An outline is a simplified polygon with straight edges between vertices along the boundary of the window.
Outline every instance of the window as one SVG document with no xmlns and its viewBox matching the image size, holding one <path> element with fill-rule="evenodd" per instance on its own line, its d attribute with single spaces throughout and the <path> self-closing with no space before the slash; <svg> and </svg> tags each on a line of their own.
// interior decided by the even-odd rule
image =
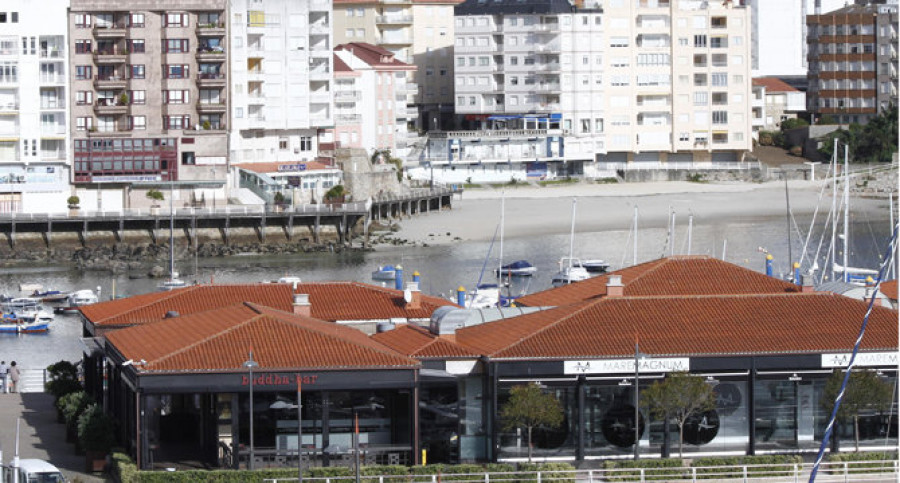
<svg viewBox="0 0 900 483">
<path fill-rule="evenodd" d="M 93 91 L 77 91 L 76 94 L 76 105 L 91 105 L 93 102 Z"/>
<path fill-rule="evenodd" d="M 679 134 L 679 141 L 682 142 L 689 142 L 690 140 L 690 133 L 684 132 L 683 132 Z"/>
<path fill-rule="evenodd" d="M 457 67 L 464 67 L 465 65 L 465 58 L 463 57 L 457 57 L 456 64 Z"/>
<path fill-rule="evenodd" d="M 142 90 L 134 90 L 130 92 L 130 97 L 133 104 L 146 104 L 146 91 Z"/>
<path fill-rule="evenodd" d="M 712 93 L 712 101 L 713 105 L 728 105 L 728 97 L 727 93 L 721 92 Z"/>
<path fill-rule="evenodd" d="M 165 39 L 163 45 L 163 53 L 187 53 L 189 50 L 189 43 L 188 39 Z"/>
<path fill-rule="evenodd" d="M 185 13 L 167 13 L 164 18 L 164 27 L 188 27 L 188 15 Z"/>
<path fill-rule="evenodd" d="M 711 85 L 720 87 L 727 86 L 728 82 L 727 81 L 727 73 L 711 73 Z"/>
<path fill-rule="evenodd" d="M 145 79 L 145 66 L 142 64 L 131 65 L 131 79 Z"/>
<path fill-rule="evenodd" d="M 595 128 L 595 132 L 598 133 L 602 133 L 604 130 L 604 122 L 602 118 L 595 118 L 594 122 Z"/>
<path fill-rule="evenodd" d="M 11 15 L 11 23 L 18 23 L 19 19 L 18 12 L 12 12 Z"/>
<path fill-rule="evenodd" d="M 708 92 L 694 92 L 694 105 L 699 106 L 703 106 L 707 105 L 708 101 Z"/>
<path fill-rule="evenodd" d="M 188 90 L 166 90 L 164 92 L 163 99 L 166 104 L 186 104 L 190 102 Z"/>
<path fill-rule="evenodd" d="M 76 28 L 91 28 L 91 16 L 88 14 L 75 14 L 75 24 Z"/>
<path fill-rule="evenodd" d="M 190 129 L 190 116 L 187 115 L 183 116 L 178 115 L 176 116 L 164 116 L 163 119 L 165 129 Z"/>
<path fill-rule="evenodd" d="M 143 28 L 145 25 L 145 18 L 143 13 L 132 13 L 129 17 L 129 26 L 133 28 Z"/>
<path fill-rule="evenodd" d="M 706 86 L 707 84 L 707 74 L 698 73 L 694 75 L 694 85 L 697 86 Z"/>
<path fill-rule="evenodd" d="M 131 116 L 129 119 L 129 124 L 131 129 L 136 130 L 146 130 L 146 116 Z"/>
<path fill-rule="evenodd" d="M 76 80 L 90 80 L 92 77 L 92 66 L 79 65 L 75 67 L 76 73 Z"/>
<path fill-rule="evenodd" d="M 310 136 L 301 136 L 300 139 L 300 150 L 303 151 L 310 151 L 313 149 L 312 142 L 312 137 Z"/>
<path fill-rule="evenodd" d="M 289 150 L 289 141 L 287 137 L 280 137 L 278 141 L 279 145 L 279 150 L 285 151 L 284 150 Z"/>
<path fill-rule="evenodd" d="M 710 48 L 724 48 L 728 47 L 727 37 L 715 36 L 710 39 Z"/>
<path fill-rule="evenodd" d="M 610 47 L 628 47 L 629 44 L 628 37 L 620 36 L 610 37 Z"/>
<path fill-rule="evenodd" d="M 145 53 L 145 41 L 142 39 L 129 39 L 127 43 L 128 53 Z"/>
<path fill-rule="evenodd" d="M 184 79 L 189 77 L 189 65 L 166 65 L 165 71 L 166 73 L 166 78 L 171 79 Z"/>
<path fill-rule="evenodd" d="M 81 131 L 90 130 L 93 126 L 93 117 L 77 117 L 76 120 L 76 130 Z"/>
<path fill-rule="evenodd" d="M 707 45 L 707 36 L 705 35 L 694 35 L 694 47 L 701 48 L 705 48 Z"/>
<path fill-rule="evenodd" d="M 76 40 L 75 45 L 75 50 L 76 54 L 84 54 L 91 53 L 92 49 L 91 40 Z"/>
<path fill-rule="evenodd" d="M 728 111 L 712 111 L 712 124 L 727 124 L 728 120 Z"/>
<path fill-rule="evenodd" d="M 459 106 L 465 105 L 465 97 L 463 96 L 457 96 L 457 105 L 461 105 Z"/>
<path fill-rule="evenodd" d="M 350 28 L 349 28 L 345 30 L 345 35 L 347 38 L 351 38 L 354 37 L 355 31 L 354 29 Z"/>
</svg>

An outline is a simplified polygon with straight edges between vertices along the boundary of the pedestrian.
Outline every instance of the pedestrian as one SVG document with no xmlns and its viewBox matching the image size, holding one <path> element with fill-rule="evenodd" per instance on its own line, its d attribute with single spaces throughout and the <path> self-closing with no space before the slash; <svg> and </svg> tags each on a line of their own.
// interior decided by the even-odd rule
<svg viewBox="0 0 900 483">
<path fill-rule="evenodd" d="M 7 378 L 9 368 L 5 361 L 0 361 L 0 385 L 2 385 L 2 393 L 8 393 Z"/>
<path fill-rule="evenodd" d="M 19 370 L 15 361 L 12 361 L 8 370 L 8 376 L 11 381 L 11 392 L 15 393 L 19 391 L 18 384 L 20 378 L 20 374 Z"/>
</svg>

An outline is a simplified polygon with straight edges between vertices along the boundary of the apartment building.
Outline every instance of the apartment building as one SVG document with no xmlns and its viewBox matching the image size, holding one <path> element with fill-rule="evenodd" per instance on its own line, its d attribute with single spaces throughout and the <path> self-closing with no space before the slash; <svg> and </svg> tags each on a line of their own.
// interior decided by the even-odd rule
<svg viewBox="0 0 900 483">
<path fill-rule="evenodd" d="M 696 167 L 700 166 L 721 167 L 741 162 L 745 153 L 751 149 L 750 9 L 736 1 L 710 2 L 699 0 L 609 0 L 605 5 L 607 45 L 606 70 L 606 153 L 599 158 L 610 167 L 628 163 L 644 163 L 633 167 L 674 166 Z"/>
<path fill-rule="evenodd" d="M 356 42 L 336 46 L 334 54 L 335 76 L 335 139 L 339 147 L 363 148 L 369 153 L 384 150 L 391 150 L 393 155 L 402 158 L 407 155 L 407 74 L 415 70 L 414 66 L 397 60 L 392 52 L 371 44 Z"/>
<path fill-rule="evenodd" d="M 332 143 L 328 128 L 333 126 L 332 4 L 330 0 L 313 0 L 301 2 L 286 0 L 231 0 L 229 30 L 231 37 L 230 70 L 231 102 L 230 155 L 232 163 L 311 161 L 319 157 L 319 143 Z"/>
<path fill-rule="evenodd" d="M 69 182 L 67 102 L 68 84 L 65 73 L 68 50 L 66 45 L 68 0 L 49 0 L 45 2 L 30 2 L 19 0 L 9 0 L 0 4 L 0 212 L 62 212 L 67 210 L 66 199 L 71 194 Z"/>
<path fill-rule="evenodd" d="M 780 129 L 782 122 L 793 118 L 797 118 L 799 113 L 806 111 L 805 94 L 776 77 L 762 77 L 752 79 L 752 120 L 753 138 L 758 140 L 759 131 L 764 130 L 771 131 Z"/>
<path fill-rule="evenodd" d="M 227 152 L 226 122 L 228 109 L 227 40 L 225 23 L 226 0 L 140 0 L 125 2 L 109 0 L 72 0 L 69 15 L 69 72 L 72 90 L 70 123 L 73 128 L 73 178 L 84 209 L 109 210 L 140 207 L 150 203 L 143 194 L 147 189 L 161 185 L 180 188 L 170 194 L 180 206 L 188 202 L 182 189 L 190 188 L 195 196 L 213 199 L 214 193 L 196 193 L 197 182 L 217 178 L 224 181 Z"/>
<path fill-rule="evenodd" d="M 377 0 L 373 2 L 358 0 L 334 0 L 335 26 L 334 30 L 335 42 L 339 44 L 358 42 L 373 44 L 392 52 L 399 61 L 415 65 L 418 69 L 409 72 L 407 101 L 410 106 L 408 122 L 419 129 L 428 130 L 439 129 L 452 123 L 453 103 L 453 7 L 463 0 Z"/>
<path fill-rule="evenodd" d="M 865 123 L 889 105 L 898 101 L 898 42 L 897 38 L 898 6 L 896 0 L 890 4 L 851 5 L 831 12 L 807 17 L 809 50 L 809 89 L 807 93 L 807 109 L 817 118 L 827 114 L 840 123 Z"/>
</svg>

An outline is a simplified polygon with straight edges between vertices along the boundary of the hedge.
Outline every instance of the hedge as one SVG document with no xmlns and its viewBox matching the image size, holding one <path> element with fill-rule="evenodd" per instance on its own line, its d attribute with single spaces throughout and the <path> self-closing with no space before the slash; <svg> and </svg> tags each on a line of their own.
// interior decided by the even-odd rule
<svg viewBox="0 0 900 483">
<path fill-rule="evenodd" d="M 851 462 L 856 463 L 850 469 L 855 473 L 859 473 L 862 471 L 855 471 L 869 468 L 874 469 L 882 469 L 886 467 L 893 467 L 893 464 L 885 465 L 884 461 L 896 461 L 898 458 L 898 452 L 854 452 L 852 453 L 830 453 L 825 460 L 829 463 L 838 463 Z M 842 474 L 844 471 L 842 467 L 831 467 L 826 468 L 825 472 L 829 473 Z M 871 461 L 871 463 L 863 463 L 867 461 Z"/>
<path fill-rule="evenodd" d="M 676 479 L 679 475 L 684 478 L 690 478 L 690 471 L 684 471 L 678 472 L 674 469 L 684 467 L 684 463 L 681 459 L 675 458 L 661 459 L 623 460 L 608 460 L 603 462 L 603 469 L 610 469 L 623 470 L 603 476 L 609 481 L 632 481 L 651 480 L 665 480 Z M 640 471 L 643 470 L 643 479 Z"/>
<path fill-rule="evenodd" d="M 747 465 L 747 474 L 753 477 L 783 476 L 793 471 L 795 465 L 803 464 L 803 458 L 798 455 L 758 455 L 754 456 L 720 457 L 698 458 L 692 462 L 691 467 L 698 468 L 697 472 L 698 476 L 706 474 L 710 477 L 721 478 L 721 470 L 714 467 L 728 466 L 740 466 Z M 703 467 L 712 467 L 714 468 L 701 468 Z"/>
</svg>

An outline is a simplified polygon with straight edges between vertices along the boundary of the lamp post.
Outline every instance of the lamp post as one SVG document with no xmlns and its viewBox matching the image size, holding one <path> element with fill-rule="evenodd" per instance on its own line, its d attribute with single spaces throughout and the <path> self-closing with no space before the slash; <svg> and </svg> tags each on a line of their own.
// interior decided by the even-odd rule
<svg viewBox="0 0 900 483">
<path fill-rule="evenodd" d="M 253 358 L 252 345 L 251 347 L 248 360 L 243 363 L 243 367 L 247 368 L 249 372 L 249 428 L 250 432 L 249 436 L 250 446 L 250 457 L 248 463 L 248 469 L 253 470 L 253 466 L 255 453 L 254 436 L 254 399 L 253 388 L 254 384 L 253 375 L 253 369 L 259 365 Z"/>
<path fill-rule="evenodd" d="M 635 370 L 634 379 L 635 377 L 634 392 L 634 434 L 635 438 L 634 447 L 634 458 L 635 460 L 639 459 L 640 452 L 639 448 L 640 434 L 640 425 L 639 394 L 639 358 L 647 356 L 639 351 L 639 342 L 636 336 L 635 345 L 634 364 Z"/>
</svg>

